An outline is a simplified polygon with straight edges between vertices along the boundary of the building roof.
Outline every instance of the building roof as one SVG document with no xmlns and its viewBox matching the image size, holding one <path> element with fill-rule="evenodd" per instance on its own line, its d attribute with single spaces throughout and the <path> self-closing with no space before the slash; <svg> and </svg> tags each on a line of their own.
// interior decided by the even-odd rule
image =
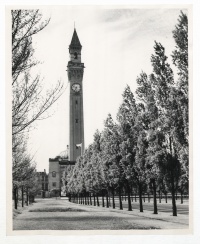
<svg viewBox="0 0 200 244">
<path fill-rule="evenodd" d="M 58 165 L 75 165 L 76 162 L 74 161 L 69 161 L 68 158 L 63 158 L 60 156 L 58 156 L 54 158 L 49 158 L 49 162 L 55 162 L 60 164 Z"/>
<path fill-rule="evenodd" d="M 76 29 L 74 29 L 74 32 L 72 38 L 71 43 L 69 47 L 71 48 L 75 48 L 73 47 L 77 48 L 81 48 L 82 47 L 77 34 Z"/>
<path fill-rule="evenodd" d="M 66 150 L 65 150 L 61 152 L 60 152 L 58 156 L 63 159 L 68 159 L 69 157 L 68 153 L 68 149 Z"/>
</svg>

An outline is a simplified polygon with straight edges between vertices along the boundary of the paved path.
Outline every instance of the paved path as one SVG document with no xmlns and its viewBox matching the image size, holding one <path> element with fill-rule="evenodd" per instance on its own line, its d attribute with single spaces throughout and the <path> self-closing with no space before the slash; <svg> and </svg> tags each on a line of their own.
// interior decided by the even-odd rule
<svg viewBox="0 0 200 244">
<path fill-rule="evenodd" d="M 142 229 L 188 229 L 188 215 L 179 215 L 178 217 L 174 217 L 167 213 L 159 213 L 155 215 L 148 211 L 141 213 L 137 210 L 131 211 L 91 206 L 85 206 L 83 205 L 70 203 L 67 199 L 39 199 L 41 200 L 36 200 L 37 202 L 23 210 L 23 212 L 13 219 L 13 230 L 114 230 L 121 229 L 119 230 Z"/>
</svg>

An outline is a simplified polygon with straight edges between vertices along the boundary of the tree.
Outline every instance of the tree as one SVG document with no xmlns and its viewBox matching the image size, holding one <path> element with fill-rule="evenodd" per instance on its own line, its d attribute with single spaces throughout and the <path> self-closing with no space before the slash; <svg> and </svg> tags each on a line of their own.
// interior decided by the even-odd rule
<svg viewBox="0 0 200 244">
<path fill-rule="evenodd" d="M 159 168 L 157 162 L 158 159 L 155 152 L 156 152 L 155 148 L 160 147 L 157 133 L 158 123 L 158 110 L 154 96 L 154 91 L 151 82 L 146 73 L 142 72 L 138 78 L 137 76 L 137 82 L 138 86 L 136 92 L 138 99 L 143 103 L 138 105 L 141 107 L 140 112 L 138 118 L 139 118 L 140 132 L 140 136 L 137 138 L 143 137 L 138 142 L 138 151 L 137 159 L 145 160 L 146 166 L 146 171 L 148 182 L 146 182 L 150 185 L 150 189 L 153 189 L 154 201 L 154 214 L 157 214 L 157 198 L 156 196 L 157 182 L 159 178 Z"/>
<path fill-rule="evenodd" d="M 123 170 L 120 164 L 121 157 L 120 150 L 120 146 L 121 138 L 119 134 L 119 127 L 113 120 L 111 115 L 110 113 L 104 123 L 105 127 L 102 133 L 102 151 L 103 151 L 101 155 L 102 163 L 102 169 L 104 181 L 107 183 L 108 189 L 112 191 L 113 208 L 115 208 L 115 203 L 114 199 L 115 191 L 117 188 L 119 192 L 119 197 L 120 209 L 123 209 L 121 196 L 121 192 L 123 187 L 124 181 L 124 177 Z"/>
<path fill-rule="evenodd" d="M 33 158 L 28 154 L 27 153 L 26 149 L 26 145 L 22 144 L 17 146 L 21 148 L 16 148 L 19 149 L 15 151 L 13 157 L 12 174 L 13 190 L 13 194 L 15 205 L 15 209 L 17 209 L 18 197 L 18 189 L 21 188 L 22 204 L 22 208 L 24 205 L 24 200 L 24 198 L 23 200 L 25 188 L 26 189 L 27 199 L 27 203 L 28 201 L 28 191 L 33 191 L 33 190 L 36 186 L 34 181 L 36 169 L 35 167 L 35 163 L 33 162 Z"/>
<path fill-rule="evenodd" d="M 182 169 L 182 174 L 181 178 L 180 191 L 184 191 L 188 192 L 189 168 L 189 118 L 188 120 L 189 114 L 189 110 L 188 87 L 188 16 L 181 11 L 179 16 L 178 23 L 172 33 L 175 41 L 176 45 L 175 49 L 172 54 L 173 63 L 174 63 L 178 70 L 178 79 L 176 83 L 176 87 L 177 89 L 176 93 L 177 101 L 177 106 L 180 111 L 178 117 L 180 118 L 179 129 L 176 134 L 177 134 L 177 140 L 179 143 L 179 160 L 181 161 Z"/>
<path fill-rule="evenodd" d="M 178 82 L 178 86 L 180 90 L 186 99 L 185 104 L 187 109 L 188 99 L 188 19 L 186 14 L 184 14 L 181 10 L 181 14 L 179 16 L 178 23 L 172 33 L 176 44 L 175 50 L 173 51 L 172 56 L 173 62 L 178 69 L 178 73 L 179 77 Z M 188 113 L 184 114 L 187 115 L 187 114 Z"/>
<path fill-rule="evenodd" d="M 149 78 L 143 71 L 137 79 L 138 87 L 136 92 L 140 101 L 145 105 L 145 117 L 148 146 L 147 153 L 147 166 L 154 184 L 154 194 L 155 192 L 155 181 L 157 178 L 157 184 L 161 184 L 165 192 L 168 190 L 173 191 L 172 195 L 173 205 L 173 212 L 175 216 L 176 214 L 175 198 L 174 193 L 179 187 L 180 193 L 187 192 L 188 182 L 188 156 L 189 152 L 188 147 L 188 39 L 188 25 L 187 16 L 181 12 L 178 25 L 176 25 L 173 35 L 176 43 L 176 48 L 172 55 L 173 62 L 178 69 L 178 80 L 174 82 L 174 77 L 173 72 L 168 63 L 164 48 L 160 43 L 156 42 L 154 48 L 155 54 L 152 55 L 151 60 L 153 71 Z"/>
<path fill-rule="evenodd" d="M 129 86 L 127 86 L 123 94 L 123 101 L 120 107 L 117 115 L 117 119 L 119 122 L 119 129 L 121 138 L 120 150 L 122 158 L 121 163 L 123 169 L 125 180 L 125 185 L 127 190 L 128 196 L 128 200 L 129 208 L 130 212 L 132 209 L 130 196 L 131 192 L 131 186 L 133 182 L 137 185 L 139 191 L 140 207 L 140 212 L 143 212 L 142 199 L 142 193 L 144 189 L 146 177 L 144 173 L 144 169 L 145 165 L 139 159 L 139 157 L 137 161 L 137 149 L 138 139 L 140 131 L 139 132 L 138 113 L 138 107 L 135 100 L 133 93 L 131 91 Z"/>
<path fill-rule="evenodd" d="M 152 154 L 156 155 L 160 171 L 163 176 L 165 180 L 169 185 L 170 190 L 172 195 L 173 215 L 176 217 L 177 213 L 175 197 L 175 193 L 179 179 L 181 174 L 180 167 L 180 161 L 178 158 L 178 147 L 176 137 L 176 132 L 179 127 L 179 117 L 177 120 L 177 111 L 176 89 L 174 89 L 174 77 L 173 72 L 170 66 L 167 62 L 167 58 L 165 54 L 165 50 L 163 46 L 159 43 L 155 42 L 154 50 L 156 54 L 152 54 L 151 61 L 154 73 L 150 77 L 153 86 L 154 94 L 158 109 L 158 116 L 156 133 L 155 138 L 157 142 L 154 148 L 151 148 Z"/>
<path fill-rule="evenodd" d="M 39 63 L 34 57 L 34 49 L 32 43 L 32 37 L 46 27 L 51 19 L 42 22 L 42 14 L 37 10 L 11 10 L 12 20 L 12 96 L 12 136 L 13 170 L 13 188 L 15 197 L 19 187 L 22 187 L 22 206 L 23 204 L 23 197 L 24 187 L 27 187 L 27 193 L 28 195 L 28 190 L 34 194 L 35 189 L 34 182 L 34 177 L 35 165 L 32 165 L 33 158 L 27 153 L 26 143 L 28 139 L 28 130 L 34 121 L 44 118 L 46 112 L 57 100 L 61 96 L 63 85 L 59 80 L 57 84 L 53 89 L 47 91 L 45 97 L 43 97 L 43 90 L 40 76 L 32 77 L 31 69 Z"/>
<path fill-rule="evenodd" d="M 39 10 L 12 10 L 11 15 L 12 13 L 12 89 L 13 93 L 12 108 L 12 134 L 15 135 L 23 132 L 30 127 L 31 124 L 36 120 L 43 119 L 42 115 L 53 105 L 62 94 L 63 86 L 59 80 L 55 88 L 47 91 L 45 97 L 42 97 L 42 86 L 40 77 L 38 74 L 34 79 L 30 73 L 31 69 L 39 63 L 34 58 L 34 50 L 32 44 L 32 37 L 46 27 L 50 20 L 42 21 L 42 16 Z"/>
</svg>

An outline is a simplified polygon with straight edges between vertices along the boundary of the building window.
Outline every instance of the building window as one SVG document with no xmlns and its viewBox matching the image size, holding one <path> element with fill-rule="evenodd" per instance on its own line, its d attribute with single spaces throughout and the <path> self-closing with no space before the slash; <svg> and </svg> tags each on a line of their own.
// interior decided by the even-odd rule
<svg viewBox="0 0 200 244">
<path fill-rule="evenodd" d="M 54 170 L 52 173 L 52 177 L 56 177 L 56 172 Z"/>
<path fill-rule="evenodd" d="M 45 186 L 45 190 L 48 191 L 48 183 L 46 183 Z"/>
<path fill-rule="evenodd" d="M 75 103 L 78 104 L 78 103 L 77 99 Z"/>
<path fill-rule="evenodd" d="M 74 55 L 74 59 L 77 59 L 78 57 L 77 52 L 75 52 Z"/>
<path fill-rule="evenodd" d="M 78 119 L 75 119 L 75 122 L 78 123 Z"/>
<path fill-rule="evenodd" d="M 52 185 L 54 187 L 56 187 L 56 182 L 53 182 Z"/>
</svg>

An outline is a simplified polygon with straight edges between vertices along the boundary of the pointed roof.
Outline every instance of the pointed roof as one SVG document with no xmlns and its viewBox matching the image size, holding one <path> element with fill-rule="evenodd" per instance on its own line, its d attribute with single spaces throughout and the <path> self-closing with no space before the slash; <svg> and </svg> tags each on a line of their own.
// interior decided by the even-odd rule
<svg viewBox="0 0 200 244">
<path fill-rule="evenodd" d="M 77 34 L 76 29 L 74 29 L 74 32 L 72 38 L 71 43 L 69 47 L 72 48 L 70 47 L 75 47 L 78 48 L 76 47 L 81 48 L 82 47 Z"/>
</svg>

